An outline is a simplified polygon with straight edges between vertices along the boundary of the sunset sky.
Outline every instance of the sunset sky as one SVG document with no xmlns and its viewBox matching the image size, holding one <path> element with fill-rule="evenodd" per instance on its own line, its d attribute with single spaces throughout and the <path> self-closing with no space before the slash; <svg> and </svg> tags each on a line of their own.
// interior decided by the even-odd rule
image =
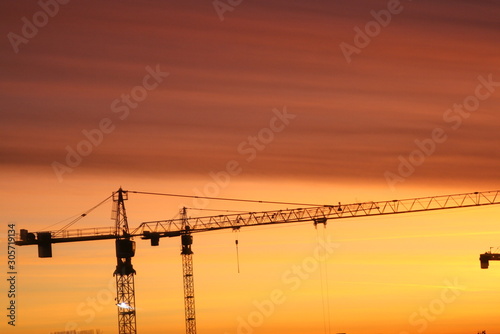
<svg viewBox="0 0 500 334">
<path fill-rule="evenodd" d="M 500 4 L 496 1 L 400 1 L 294 0 L 116 1 L 20 0 L 0 3 L 0 32 L 1 85 L 0 136 L 1 249 L 6 253 L 8 223 L 31 231 L 56 230 L 118 189 L 177 194 L 319 204 L 355 203 L 500 189 L 499 147 L 500 63 Z M 198 332 L 207 334 L 334 333 L 365 334 L 473 334 L 486 329 L 488 334 L 500 334 L 500 263 L 492 262 L 488 270 L 480 270 L 478 254 L 500 245 L 499 206 L 436 212 L 330 221 L 325 231 L 310 224 L 263 227 L 195 235 L 194 256 Z M 38 259 L 36 247 L 17 247 L 17 326 L 7 325 L 8 288 L 3 278 L 0 295 L 2 313 L 1 332 L 22 334 L 60 332 L 73 323 L 81 329 L 100 329 L 107 333 L 117 332 L 116 309 L 110 296 L 116 294 L 112 282 L 115 263 L 113 241 L 55 244 L 53 259 Z M 135 259 L 138 333 L 184 332 L 180 240 L 164 238 L 156 249 L 138 238 Z M 129 194 L 126 204 L 131 228 L 144 221 L 173 218 L 183 206 L 189 207 L 189 216 L 227 214 L 223 211 L 200 211 L 195 209 L 255 211 L 282 209 L 288 206 Z M 110 202 L 74 227 L 112 226 Z M 248 325 L 259 306 L 266 304 L 276 290 L 283 295 L 257 326 Z M 310 260 L 324 242 L 334 246 L 324 262 Z M 307 263 L 316 264 L 302 279 L 290 271 Z M 237 270 L 236 237 L 239 241 L 240 274 Z M 7 255 L 0 266 L 7 277 Z"/>
</svg>

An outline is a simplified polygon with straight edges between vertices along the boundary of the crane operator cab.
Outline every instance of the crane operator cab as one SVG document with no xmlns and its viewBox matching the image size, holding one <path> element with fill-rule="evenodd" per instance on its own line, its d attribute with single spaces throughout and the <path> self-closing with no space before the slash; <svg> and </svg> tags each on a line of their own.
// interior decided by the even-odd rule
<svg viewBox="0 0 500 334">
<path fill-rule="evenodd" d="M 131 261 L 131 259 L 135 254 L 135 242 L 127 238 L 128 239 L 116 239 L 116 246 L 117 266 L 114 275 L 118 275 L 123 276 L 137 273 L 133 268 Z"/>
<path fill-rule="evenodd" d="M 133 241 L 129 239 L 117 239 L 116 242 L 116 252 L 117 258 L 129 258 L 134 257 L 135 253 L 135 241 Z"/>
</svg>

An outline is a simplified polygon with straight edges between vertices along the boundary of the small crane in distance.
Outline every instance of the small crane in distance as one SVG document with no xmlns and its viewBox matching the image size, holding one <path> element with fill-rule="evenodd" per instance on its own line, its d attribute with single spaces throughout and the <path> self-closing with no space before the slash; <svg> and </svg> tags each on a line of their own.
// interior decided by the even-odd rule
<svg viewBox="0 0 500 334">
<path fill-rule="evenodd" d="M 489 265 L 489 261 L 496 261 L 500 260 L 500 253 L 493 253 L 491 247 L 490 250 L 491 251 L 480 254 L 480 261 L 481 269 L 488 269 Z"/>
</svg>

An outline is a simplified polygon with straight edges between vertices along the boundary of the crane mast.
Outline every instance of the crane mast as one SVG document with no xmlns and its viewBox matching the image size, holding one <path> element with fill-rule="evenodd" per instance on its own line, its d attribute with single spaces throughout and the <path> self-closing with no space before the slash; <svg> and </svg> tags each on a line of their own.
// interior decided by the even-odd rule
<svg viewBox="0 0 500 334">
<path fill-rule="evenodd" d="M 181 233 L 181 237 L 182 249 L 181 254 L 182 258 L 183 276 L 184 294 L 185 310 L 186 334 L 196 334 L 195 306 L 194 293 L 193 263 L 193 252 L 191 248 L 193 238 L 191 234 L 185 206 L 182 210 L 182 218 L 184 226 L 184 229 Z"/>
<path fill-rule="evenodd" d="M 135 242 L 131 240 L 124 202 L 128 198 L 127 193 L 120 188 L 117 192 L 113 194 L 115 227 L 117 237 L 115 242 L 116 246 L 117 265 L 114 274 L 116 281 L 117 295 L 116 299 L 118 308 L 118 320 L 119 334 L 136 334 L 135 288 L 134 283 L 134 276 L 136 273 L 132 266 L 131 259 L 135 254 Z"/>
</svg>

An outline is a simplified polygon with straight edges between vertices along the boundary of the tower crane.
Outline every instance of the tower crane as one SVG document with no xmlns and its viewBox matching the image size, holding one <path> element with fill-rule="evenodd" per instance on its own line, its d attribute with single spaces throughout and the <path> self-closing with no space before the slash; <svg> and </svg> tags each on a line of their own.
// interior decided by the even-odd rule
<svg viewBox="0 0 500 334">
<path fill-rule="evenodd" d="M 480 259 L 481 269 L 488 269 L 489 265 L 489 261 L 494 260 L 500 260 L 500 253 L 494 253 L 490 250 L 489 252 L 486 252 L 482 254 L 480 254 Z"/>
<path fill-rule="evenodd" d="M 119 334 L 136 334 L 136 321 L 135 298 L 134 276 L 136 273 L 132 266 L 131 259 L 135 254 L 135 241 L 133 241 L 129 229 L 124 201 L 128 199 L 128 193 L 120 189 L 112 194 L 113 202 L 113 219 L 116 221 L 114 227 L 82 229 L 76 230 L 72 230 L 62 229 L 57 231 L 47 232 L 48 231 L 31 233 L 24 229 L 20 229 L 20 237 L 16 244 L 19 245 L 29 245 L 38 244 L 38 257 L 45 258 L 52 257 L 52 243 L 59 243 L 111 239 L 115 239 L 116 256 L 117 262 L 116 268 L 113 274 L 116 278 L 116 287 L 117 293 L 116 298 L 118 309 L 118 320 Z M 82 217 L 86 215 L 82 213 Z"/>
<path fill-rule="evenodd" d="M 118 265 L 115 274 L 117 278 L 117 301 L 119 309 L 119 333 L 136 333 L 135 324 L 134 272 L 131 262 L 135 249 L 135 244 L 131 239 L 136 236 L 150 240 L 152 246 L 158 246 L 160 238 L 169 237 L 181 237 L 186 329 L 186 334 L 196 334 L 192 252 L 193 235 L 191 234 L 226 229 L 238 229 L 244 227 L 291 223 L 310 222 L 326 225 L 328 220 L 372 216 L 410 213 L 500 204 L 500 190 L 397 200 L 348 204 L 313 206 L 303 208 L 200 217 L 188 218 L 184 207 L 180 219 L 161 220 L 144 222 L 129 233 L 124 204 L 128 193 L 173 196 L 169 194 L 149 193 L 137 191 L 124 191 L 120 188 L 113 196 L 116 207 L 116 226 L 114 232 L 107 228 L 68 230 L 30 233 L 26 230 L 21 230 L 20 237 L 16 244 L 21 245 L 38 245 L 40 257 L 51 257 L 51 243 L 108 239 L 116 239 L 116 244 Z M 485 253 L 487 260 L 500 260 L 500 254 Z"/>
</svg>

